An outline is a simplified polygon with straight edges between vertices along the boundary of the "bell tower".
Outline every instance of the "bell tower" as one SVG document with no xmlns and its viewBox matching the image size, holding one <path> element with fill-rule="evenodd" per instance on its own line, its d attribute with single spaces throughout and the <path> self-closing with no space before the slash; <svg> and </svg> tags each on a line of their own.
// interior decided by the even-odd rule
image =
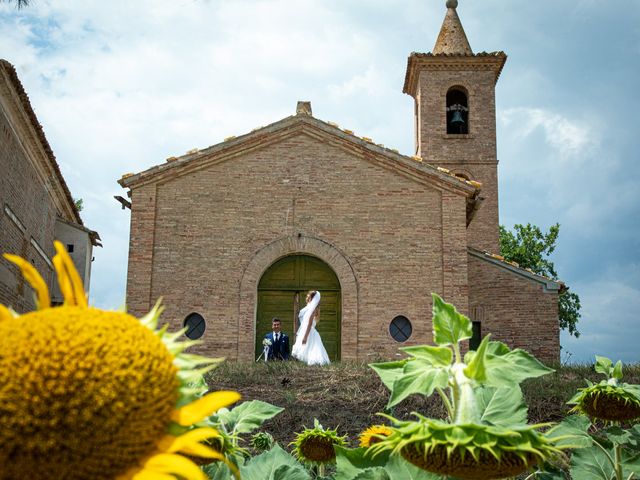
<svg viewBox="0 0 640 480">
<path fill-rule="evenodd" d="M 458 0 L 446 0 L 447 11 L 432 53 L 410 53 L 403 91 L 415 99 L 415 141 L 416 155 L 432 165 L 447 168 L 454 174 L 482 183 L 481 195 L 482 203 L 467 229 L 468 245 L 492 253 L 499 253 L 499 232 L 495 94 L 495 86 L 507 57 L 504 52 L 473 53 L 457 12 Z"/>
</svg>

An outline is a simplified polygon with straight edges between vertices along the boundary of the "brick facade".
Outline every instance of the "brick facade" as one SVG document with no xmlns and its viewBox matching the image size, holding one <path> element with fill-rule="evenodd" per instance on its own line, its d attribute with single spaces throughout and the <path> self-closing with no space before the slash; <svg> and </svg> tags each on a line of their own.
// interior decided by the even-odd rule
<svg viewBox="0 0 640 480">
<path fill-rule="evenodd" d="M 40 273 L 54 296 L 56 288 L 51 259 L 54 253 L 53 241 L 61 221 L 76 234 L 67 234 L 68 239 L 74 237 L 87 244 L 80 248 L 90 260 L 91 242 L 98 239 L 97 233 L 91 231 L 82 226 L 82 222 L 47 141 L 13 66 L 4 60 L 0 60 L 0 173 L 0 253 L 13 253 L 29 260 Z M 35 307 L 33 291 L 13 264 L 0 257 L 0 303 L 11 307 L 19 312 L 29 311 Z M 86 264 L 81 272 L 88 285 L 89 268 Z"/>
<path fill-rule="evenodd" d="M 157 297 L 163 296 L 167 310 L 165 316 L 179 329 L 186 315 L 197 310 L 208 321 L 203 350 L 211 354 L 243 359 L 254 358 L 255 291 L 261 274 L 277 259 L 289 254 L 313 254 L 328 263 L 339 277 L 342 290 L 342 359 L 366 359 L 368 354 L 393 355 L 399 346 L 390 337 L 388 326 L 395 315 L 406 315 L 415 325 L 410 344 L 431 341 L 431 291 L 444 295 L 466 311 L 467 294 L 465 194 L 453 188 L 466 187 L 468 196 L 474 189 L 453 179 L 448 186 L 393 170 L 387 158 L 378 158 L 357 144 L 330 144 L 336 141 L 317 128 L 317 120 L 304 117 L 286 121 L 299 127 L 278 142 L 220 159 L 221 154 L 207 155 L 190 163 L 196 170 L 174 173 L 164 180 L 132 188 L 132 227 L 127 298 L 131 312 L 143 314 Z M 416 169 L 425 169 L 420 163 L 410 159 Z"/>
<path fill-rule="evenodd" d="M 537 358 L 557 361 L 560 357 L 558 314 L 558 284 L 491 258 L 478 251 L 470 250 L 468 264 L 470 297 L 469 306 L 471 319 L 481 322 L 483 335 L 492 332 L 492 339 L 504 342 L 513 348 L 522 348 L 534 354 Z"/>
<path fill-rule="evenodd" d="M 299 103 L 297 115 L 200 151 L 194 151 L 143 172 L 124 176 L 119 183 L 130 190 L 132 208 L 127 300 L 133 314 L 145 314 L 157 298 L 164 297 L 166 316 L 174 328 L 182 328 L 185 317 L 195 311 L 203 316 L 207 325 L 200 350 L 211 355 L 249 361 L 254 358 L 258 284 L 264 272 L 283 256 L 303 254 L 321 258 L 336 275 L 341 287 L 340 349 L 342 360 L 367 360 L 378 357 L 395 358 L 399 346 L 432 342 L 431 292 L 435 292 L 482 324 L 482 331 L 514 347 L 521 346 L 549 361 L 559 360 L 558 284 L 483 254 L 499 252 L 498 186 L 496 144 L 495 85 L 507 56 L 503 53 L 472 54 L 456 13 L 450 8 L 435 50 L 440 54 L 410 54 L 404 90 L 416 101 L 416 156 L 404 156 L 312 117 L 309 103 Z M 461 88 L 467 94 L 469 133 L 462 135 L 446 134 L 446 93 L 451 87 Z M 389 334 L 389 323 L 397 314 L 409 318 L 414 330 L 407 343 L 399 344 Z"/>
</svg>

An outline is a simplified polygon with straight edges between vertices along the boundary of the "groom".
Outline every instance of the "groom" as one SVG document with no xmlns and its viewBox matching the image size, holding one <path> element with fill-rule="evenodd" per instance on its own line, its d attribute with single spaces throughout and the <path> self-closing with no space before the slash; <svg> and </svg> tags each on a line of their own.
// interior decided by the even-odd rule
<svg viewBox="0 0 640 480">
<path fill-rule="evenodd" d="M 289 360 L 289 337 L 281 331 L 281 322 L 279 318 L 275 317 L 272 320 L 272 332 L 266 334 L 265 338 L 272 342 L 270 348 L 269 346 L 267 361 L 279 360 Z"/>
</svg>

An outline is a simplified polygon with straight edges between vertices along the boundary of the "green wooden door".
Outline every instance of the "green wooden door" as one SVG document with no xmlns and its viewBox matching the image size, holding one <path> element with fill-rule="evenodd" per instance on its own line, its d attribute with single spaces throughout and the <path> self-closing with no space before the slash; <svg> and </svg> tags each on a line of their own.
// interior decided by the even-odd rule
<svg viewBox="0 0 640 480">
<path fill-rule="evenodd" d="M 322 296 L 320 306 L 320 320 L 317 327 L 329 356 L 332 361 L 340 360 L 340 331 L 341 305 L 340 286 L 336 275 L 326 263 L 315 257 L 303 255 L 296 255 L 282 258 L 276 262 L 263 274 L 258 287 L 258 303 L 256 325 L 256 358 L 262 351 L 262 340 L 265 334 L 271 331 L 271 321 L 273 317 L 279 317 L 282 323 L 282 331 L 289 335 L 291 348 L 295 340 L 295 328 L 297 328 L 297 317 L 299 310 L 305 306 L 305 298 L 308 290 L 319 290 Z"/>
</svg>

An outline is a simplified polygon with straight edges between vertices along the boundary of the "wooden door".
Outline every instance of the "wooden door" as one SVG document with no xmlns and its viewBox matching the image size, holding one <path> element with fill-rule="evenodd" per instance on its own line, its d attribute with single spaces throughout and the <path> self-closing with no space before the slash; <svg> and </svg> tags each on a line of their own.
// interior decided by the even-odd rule
<svg viewBox="0 0 640 480">
<path fill-rule="evenodd" d="M 297 316 L 300 309 L 304 307 L 306 294 L 310 290 L 319 290 L 322 296 L 320 306 L 320 320 L 317 327 L 331 361 L 337 361 L 340 357 L 340 333 L 341 303 L 340 286 L 336 275 L 326 263 L 315 257 L 304 255 L 295 255 L 282 258 L 276 262 L 263 274 L 258 287 L 258 300 L 256 326 L 256 358 L 262 351 L 262 340 L 265 334 L 271 331 L 271 321 L 273 317 L 279 317 L 282 323 L 282 331 L 289 335 L 291 348 L 295 340 L 295 328 L 297 328 Z"/>
</svg>

